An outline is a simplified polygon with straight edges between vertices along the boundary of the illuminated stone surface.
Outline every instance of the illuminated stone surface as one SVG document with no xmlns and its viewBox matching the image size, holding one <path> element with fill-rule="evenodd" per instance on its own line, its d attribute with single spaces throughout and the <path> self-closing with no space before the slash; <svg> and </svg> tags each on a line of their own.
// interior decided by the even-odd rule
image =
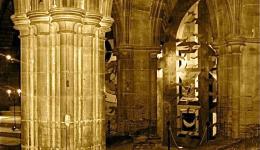
<svg viewBox="0 0 260 150">
<path fill-rule="evenodd" d="M 20 31 L 21 47 L 21 62 L 22 118 L 21 120 L 22 124 L 21 132 L 22 130 L 22 149 L 105 149 L 104 118 L 104 98 L 103 94 L 104 88 L 104 48 L 103 44 L 105 32 L 109 31 L 111 25 L 114 20 L 109 16 L 112 1 L 106 0 L 101 3 L 94 1 L 76 1 L 15 1 L 15 13 L 12 17 L 16 29 Z"/>
<path fill-rule="evenodd" d="M 118 65 L 117 72 L 117 96 L 118 101 L 117 112 L 117 132 L 121 134 L 134 133 L 139 130 L 148 129 L 149 135 L 159 135 L 166 144 L 167 136 L 167 126 L 165 122 L 169 121 L 173 130 L 173 135 L 177 136 L 177 99 L 178 95 L 176 85 L 177 68 L 176 45 L 177 39 L 181 37 L 178 32 L 187 34 L 185 26 L 182 20 L 196 0 L 189 0 L 185 1 L 177 0 L 79 0 L 14 0 L 15 13 L 12 17 L 16 29 L 20 31 L 21 51 L 22 125 L 22 149 L 105 149 L 104 104 L 104 44 L 105 32 L 109 31 L 113 21 L 110 16 L 111 12 L 115 21 L 114 27 L 115 37 L 115 53 Z M 198 7 L 203 10 L 198 16 L 198 34 L 195 39 L 204 44 L 210 43 L 216 50 L 218 59 L 217 78 L 217 107 L 212 111 L 217 113 L 217 132 L 219 137 L 242 138 L 259 135 L 256 131 L 260 116 L 259 57 L 259 1 L 249 0 L 245 1 L 239 0 L 200 0 L 203 4 Z M 199 53 L 198 66 L 200 73 L 200 79 L 199 98 L 201 103 L 200 120 L 200 136 L 204 129 L 210 112 L 207 99 L 210 94 L 207 87 L 209 66 L 207 53 Z M 157 61 L 157 54 L 163 51 L 163 57 Z M 207 49 L 202 46 L 200 52 Z M 189 140 L 185 140 L 186 144 L 190 144 Z M 190 11 L 188 15 L 194 15 Z"/>
</svg>

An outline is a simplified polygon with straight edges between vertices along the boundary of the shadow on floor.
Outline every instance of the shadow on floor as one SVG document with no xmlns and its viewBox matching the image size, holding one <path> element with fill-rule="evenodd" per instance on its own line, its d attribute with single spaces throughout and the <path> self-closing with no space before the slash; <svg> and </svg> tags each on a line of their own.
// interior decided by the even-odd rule
<svg viewBox="0 0 260 150">
<path fill-rule="evenodd" d="M 21 145 L 14 146 L 10 146 L 0 145 L 0 150 L 21 150 Z"/>
</svg>

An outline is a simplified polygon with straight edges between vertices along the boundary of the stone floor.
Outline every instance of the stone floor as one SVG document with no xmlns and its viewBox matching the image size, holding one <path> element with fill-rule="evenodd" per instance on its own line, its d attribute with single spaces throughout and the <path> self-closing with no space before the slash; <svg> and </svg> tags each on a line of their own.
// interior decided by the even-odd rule
<svg viewBox="0 0 260 150">
<path fill-rule="evenodd" d="M 178 149 L 185 150 L 260 150 L 260 138 L 249 139 L 245 140 L 234 140 L 228 139 L 222 138 L 224 139 L 218 139 L 211 141 L 196 148 L 190 149 L 192 148 L 181 148 L 171 147 L 170 150 L 180 150 Z M 128 141 L 128 142 L 123 143 L 119 144 L 115 144 L 111 146 L 107 147 L 107 150 L 137 150 L 133 148 L 133 143 Z M 140 150 L 168 150 L 167 146 L 163 146 L 159 145 L 151 149 L 137 149 Z"/>
<path fill-rule="evenodd" d="M 16 147 L 19 147 L 21 140 L 20 141 L 21 133 L 20 128 L 21 124 L 20 109 L 19 105 L 18 107 L 17 105 L 16 108 L 15 108 L 17 112 L 16 113 L 15 119 L 14 121 L 13 111 L 14 108 L 12 107 L 11 106 L 9 111 L 1 111 L 0 114 L 0 150 L 7 150 L 9 149 L 14 150 L 18 148 Z M 13 126 L 15 121 L 17 129 L 14 132 L 12 129 Z"/>
<path fill-rule="evenodd" d="M 3 145 L 1 146 L 6 145 L 6 146 L 19 145 L 20 143 L 20 139 L 19 138 L 5 137 L 0 137 L 0 145 Z"/>
<path fill-rule="evenodd" d="M 220 137 L 220 138 L 210 141 L 206 144 L 204 144 L 196 148 L 193 148 L 195 150 L 260 150 L 260 137 L 250 138 L 252 139 L 237 140 L 233 140 L 226 138 Z M 2 116 L 4 115 L 0 116 L 0 150 L 19 150 L 20 148 L 20 130 L 12 131 L 11 127 L 13 126 L 14 120 L 13 116 Z M 111 145 L 107 146 L 107 150 L 168 150 L 167 146 L 163 146 L 159 144 L 153 145 L 145 145 L 145 144 L 134 149 L 134 146 L 132 138 L 130 137 L 123 138 L 123 140 L 118 137 L 117 138 L 112 140 L 115 142 Z M 16 122 L 19 130 L 20 126 L 21 118 L 20 116 L 16 116 Z M 177 148 L 175 147 L 171 147 L 171 150 L 177 150 Z M 192 149 L 190 148 L 182 148 L 182 150 L 187 150 Z"/>
</svg>

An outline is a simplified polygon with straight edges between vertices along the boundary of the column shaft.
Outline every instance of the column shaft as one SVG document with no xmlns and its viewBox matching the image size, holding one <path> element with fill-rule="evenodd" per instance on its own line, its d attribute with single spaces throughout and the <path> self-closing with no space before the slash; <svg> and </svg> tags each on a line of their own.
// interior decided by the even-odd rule
<svg viewBox="0 0 260 150">
<path fill-rule="evenodd" d="M 22 78 L 21 82 L 22 88 L 22 149 L 105 149 L 104 108 L 104 37 L 112 23 L 112 18 L 106 17 L 103 21 L 101 15 L 93 13 L 87 15 L 83 9 L 69 8 L 54 8 L 48 12 L 35 10 L 21 16 L 17 15 L 12 18 L 21 34 L 21 46 Z"/>
<path fill-rule="evenodd" d="M 119 69 L 118 76 L 119 80 L 118 85 L 119 90 L 118 91 L 119 95 L 118 100 L 118 121 L 119 125 L 118 128 L 119 132 L 126 133 L 134 133 L 139 130 L 143 130 L 146 129 L 148 133 L 152 134 L 151 131 L 156 131 L 157 104 L 156 98 L 157 92 L 156 86 L 157 78 L 156 80 L 157 62 L 156 53 L 158 48 L 138 47 L 125 46 L 120 48 L 119 47 L 118 65 Z M 152 54 L 155 53 L 155 56 Z"/>
<path fill-rule="evenodd" d="M 244 44 L 242 42 L 236 41 L 235 42 L 231 41 L 227 46 L 222 46 L 219 51 L 218 68 L 218 90 L 219 95 L 218 99 L 219 101 L 218 106 L 218 121 L 220 125 L 219 131 L 222 135 L 234 138 L 238 138 L 240 135 L 240 96 L 241 68 L 241 48 Z"/>
</svg>

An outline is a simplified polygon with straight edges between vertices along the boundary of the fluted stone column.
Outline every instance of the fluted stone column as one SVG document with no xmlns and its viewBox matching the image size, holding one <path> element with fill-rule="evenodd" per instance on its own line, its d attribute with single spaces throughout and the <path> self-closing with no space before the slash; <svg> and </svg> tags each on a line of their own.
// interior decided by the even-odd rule
<svg viewBox="0 0 260 150">
<path fill-rule="evenodd" d="M 232 38 L 227 41 L 226 45 L 218 48 L 219 55 L 218 66 L 218 79 L 219 97 L 219 101 L 218 110 L 220 127 L 219 131 L 225 136 L 236 138 L 240 137 L 240 102 L 241 98 L 240 94 L 241 92 L 240 85 L 241 81 L 242 63 L 242 50 L 245 44 L 244 39 L 240 38 Z"/>
<path fill-rule="evenodd" d="M 228 46 L 228 47 L 231 52 L 231 59 L 230 59 L 232 66 L 232 68 L 230 68 L 231 74 L 230 83 L 231 87 L 231 91 L 230 96 L 231 94 L 232 108 L 232 137 L 237 138 L 240 136 L 240 97 L 240 90 L 241 72 L 241 63 L 241 58 L 242 53 L 241 52 L 244 45 L 243 39 L 239 39 L 237 42 L 237 40 L 233 41 L 229 41 Z"/>
<path fill-rule="evenodd" d="M 28 144 L 30 140 L 32 144 L 35 144 L 34 137 L 29 135 L 30 132 L 34 132 L 34 123 L 32 117 L 33 119 L 34 113 L 35 115 L 34 109 L 27 109 L 31 107 L 33 108 L 34 92 L 32 83 L 34 74 L 32 70 L 33 70 L 33 59 L 31 54 L 30 56 L 30 52 L 32 55 L 34 46 L 32 41 L 34 41 L 34 37 L 32 31 L 33 29 L 29 27 L 29 21 L 26 16 L 27 15 L 21 15 L 16 17 L 16 24 L 15 28 L 20 31 L 20 39 L 21 47 L 20 47 L 22 52 L 21 55 L 21 82 L 24 84 L 21 84 L 21 89 L 23 89 L 23 92 L 21 96 L 22 101 L 21 102 L 21 115 L 22 117 L 27 119 L 23 120 L 21 120 L 22 127 L 21 125 L 22 138 L 21 142 L 25 144 Z M 31 99 L 31 101 L 28 100 Z"/>
<path fill-rule="evenodd" d="M 20 31 L 21 47 L 21 58 L 22 112 L 22 149 L 105 149 L 104 108 L 104 38 L 105 32 L 109 31 L 113 19 L 108 15 L 110 7 L 102 10 L 100 14 L 97 10 L 91 10 L 97 7 L 86 8 L 89 12 L 83 9 L 74 7 L 54 7 L 48 10 L 44 10 L 45 3 L 40 3 L 39 10 L 34 5 L 35 10 L 22 9 L 29 12 L 16 14 L 12 18 L 15 24 L 15 28 Z M 106 5 L 111 4 L 105 0 Z M 71 6 L 75 3 L 65 4 Z M 94 6 L 100 3 L 93 3 Z"/>
<path fill-rule="evenodd" d="M 218 77 L 218 103 L 217 110 L 219 127 L 218 129 L 218 133 L 222 135 L 228 136 L 228 129 L 231 121 L 227 117 L 232 115 L 227 111 L 230 109 L 231 109 L 231 105 L 228 100 L 228 79 L 227 75 L 228 75 L 227 65 L 228 55 L 227 51 L 224 50 L 223 46 L 217 46 L 216 43 L 214 48 L 218 51 L 218 67 L 217 65 L 218 71 L 217 73 Z"/>
<path fill-rule="evenodd" d="M 234 138 L 244 138 L 256 136 L 257 126 L 259 126 L 259 72 L 259 47 L 260 43 L 259 32 L 259 1 L 250 1 L 236 0 L 226 5 L 233 10 L 229 12 L 229 15 L 222 15 L 226 12 L 220 0 L 217 4 L 220 11 L 217 15 L 219 22 L 218 34 L 214 40 L 218 46 L 218 51 L 219 55 L 218 60 L 218 102 L 217 109 L 218 107 L 217 116 L 219 125 L 218 130 L 220 134 Z"/>
<path fill-rule="evenodd" d="M 99 129 L 97 133 L 93 138 L 98 137 L 103 137 L 97 140 L 98 143 L 102 143 L 103 149 L 105 149 L 105 147 L 106 135 L 104 131 L 106 130 L 105 124 L 105 106 L 104 97 L 105 73 L 105 48 L 104 44 L 105 42 L 105 33 L 110 31 L 110 26 L 112 25 L 113 21 L 114 20 L 110 17 L 105 17 L 107 16 L 103 17 L 100 23 L 100 28 L 98 29 L 96 38 L 97 42 L 97 57 L 96 55 L 97 61 L 96 73 L 97 89 L 97 101 L 96 108 L 97 120 L 99 121 L 97 130 L 98 129 Z"/>
</svg>

